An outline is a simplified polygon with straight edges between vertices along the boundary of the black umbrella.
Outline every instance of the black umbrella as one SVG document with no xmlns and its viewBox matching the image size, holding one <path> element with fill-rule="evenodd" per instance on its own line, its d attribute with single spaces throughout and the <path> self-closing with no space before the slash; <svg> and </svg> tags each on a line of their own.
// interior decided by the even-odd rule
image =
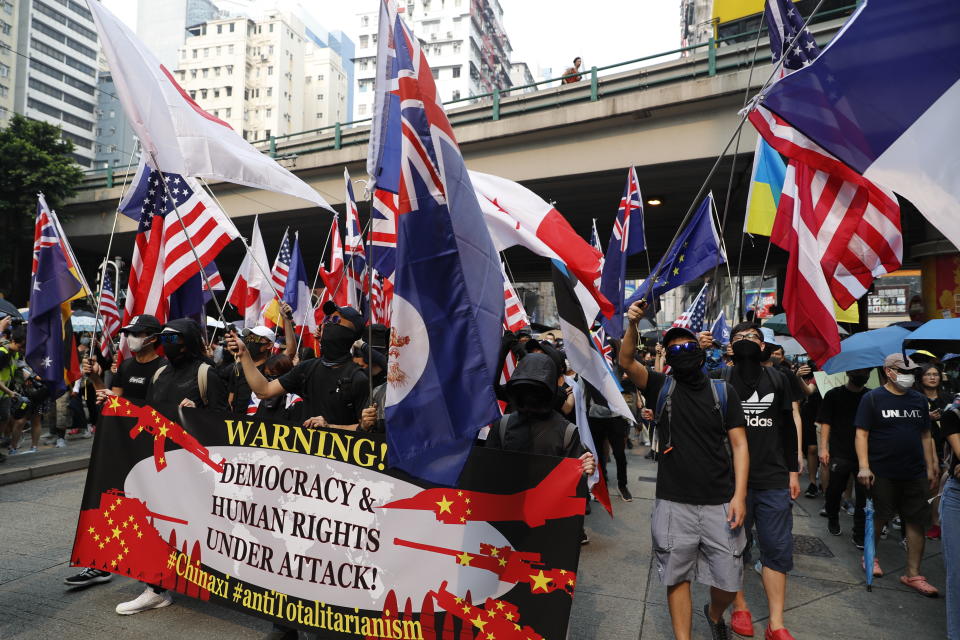
<svg viewBox="0 0 960 640">
<path fill-rule="evenodd" d="M 22 316 L 18 309 L 10 302 L 8 300 L 0 298 L 0 313 L 6 315 L 11 316 L 16 319 L 21 319 L 22 321 Z"/>
</svg>

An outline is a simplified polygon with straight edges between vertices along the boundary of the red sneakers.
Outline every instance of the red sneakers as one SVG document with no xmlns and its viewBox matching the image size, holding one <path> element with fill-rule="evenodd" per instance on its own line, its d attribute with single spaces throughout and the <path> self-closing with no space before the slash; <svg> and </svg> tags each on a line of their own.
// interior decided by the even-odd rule
<svg viewBox="0 0 960 640">
<path fill-rule="evenodd" d="M 937 540 L 941 539 L 941 527 L 938 525 L 934 525 L 929 528 L 925 534 L 925 538 L 932 540 Z"/>
<path fill-rule="evenodd" d="M 900 582 L 905 585 L 912 588 L 922 595 L 927 597 L 936 598 L 939 594 L 937 589 L 928 583 L 923 576 L 916 576 L 914 577 L 900 576 Z"/>
<path fill-rule="evenodd" d="M 786 628 L 782 628 L 774 631 L 767 627 L 765 634 L 765 640 L 796 640 Z"/>
<path fill-rule="evenodd" d="M 737 634 L 744 637 L 753 637 L 754 631 L 751 612 L 746 611 L 733 611 L 731 615 L 731 621 L 730 628 Z"/>
</svg>

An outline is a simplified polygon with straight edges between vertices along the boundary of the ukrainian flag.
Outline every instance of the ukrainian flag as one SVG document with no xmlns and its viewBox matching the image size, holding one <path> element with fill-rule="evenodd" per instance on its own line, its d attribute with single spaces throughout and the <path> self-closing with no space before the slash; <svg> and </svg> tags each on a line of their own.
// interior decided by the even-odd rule
<svg viewBox="0 0 960 640">
<path fill-rule="evenodd" d="M 758 137 L 748 197 L 744 228 L 745 233 L 767 236 L 771 235 L 785 177 L 786 167 L 780 155 L 769 146 L 762 138 Z"/>
</svg>

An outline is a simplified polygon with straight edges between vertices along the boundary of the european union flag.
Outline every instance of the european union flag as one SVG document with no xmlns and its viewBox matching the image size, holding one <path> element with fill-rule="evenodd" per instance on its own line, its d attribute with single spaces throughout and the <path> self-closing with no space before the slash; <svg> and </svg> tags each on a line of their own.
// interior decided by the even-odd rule
<svg viewBox="0 0 960 640">
<path fill-rule="evenodd" d="M 47 385 L 53 397 L 58 397 L 66 391 L 65 368 L 71 363 L 65 360 L 66 341 L 71 335 L 69 302 L 83 291 L 83 286 L 75 271 L 71 269 L 57 228 L 52 219 L 52 212 L 46 211 L 41 205 L 38 209 L 36 241 L 34 246 L 35 264 L 27 327 L 26 362 Z"/>
<path fill-rule="evenodd" d="M 718 235 L 713 220 L 713 197 L 711 192 L 703 201 L 689 224 L 682 232 L 668 251 L 657 264 L 650 275 L 625 304 L 625 308 L 639 299 L 657 296 L 700 277 L 718 264 L 726 262 L 725 252 L 721 249 Z"/>
</svg>

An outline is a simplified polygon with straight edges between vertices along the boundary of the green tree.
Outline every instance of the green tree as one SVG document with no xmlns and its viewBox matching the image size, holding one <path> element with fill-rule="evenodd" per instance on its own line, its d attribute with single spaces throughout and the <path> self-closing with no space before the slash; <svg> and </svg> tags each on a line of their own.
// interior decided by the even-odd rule
<svg viewBox="0 0 960 640">
<path fill-rule="evenodd" d="M 33 235 L 38 193 L 43 193 L 49 206 L 55 209 L 74 194 L 82 178 L 82 171 L 71 156 L 74 146 L 71 141 L 62 139 L 59 127 L 16 114 L 5 128 L 0 130 L 0 227 L 5 239 L 5 251 L 0 251 L 0 281 L 6 289 L 5 294 L 18 305 L 25 304 L 29 296 L 29 280 L 32 257 Z"/>
</svg>

